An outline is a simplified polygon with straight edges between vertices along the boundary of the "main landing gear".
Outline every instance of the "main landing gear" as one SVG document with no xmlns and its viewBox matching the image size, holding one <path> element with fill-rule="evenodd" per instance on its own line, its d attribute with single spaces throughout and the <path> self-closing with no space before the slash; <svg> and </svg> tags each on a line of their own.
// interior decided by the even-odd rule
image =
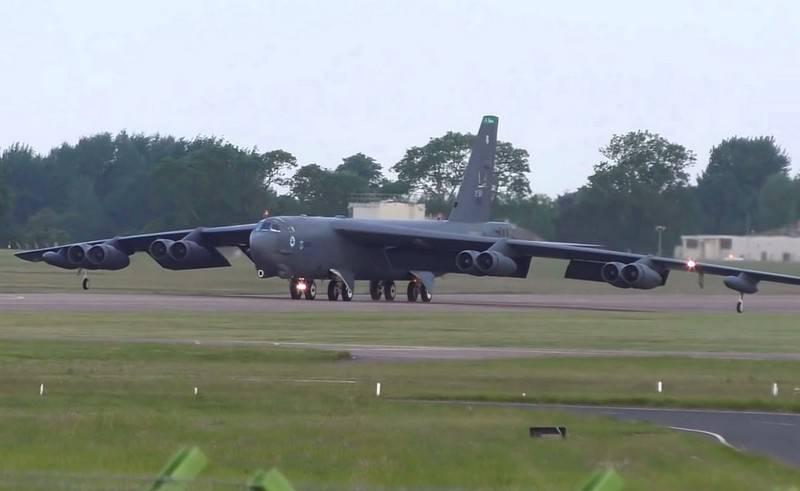
<svg viewBox="0 0 800 491">
<path fill-rule="evenodd" d="M 331 280 L 328 284 L 327 292 L 329 301 L 337 301 L 340 296 L 343 301 L 352 301 L 354 294 L 351 288 L 346 285 L 342 282 L 337 280 Z"/>
<path fill-rule="evenodd" d="M 736 309 L 737 313 L 742 314 L 744 310 L 744 301 L 743 303 L 744 298 L 744 294 L 740 292 L 739 297 L 739 301 L 738 299 L 737 304 Z"/>
<path fill-rule="evenodd" d="M 290 297 L 295 300 L 301 299 L 303 296 L 308 300 L 315 300 L 317 293 L 317 286 L 315 281 L 299 278 L 290 280 Z"/>
<path fill-rule="evenodd" d="M 417 302 L 418 299 L 425 303 L 429 303 L 432 299 L 432 295 L 422 283 L 416 281 L 412 281 L 408 283 L 407 292 L 407 297 L 409 302 Z"/>
<path fill-rule="evenodd" d="M 386 301 L 394 301 L 396 297 L 396 286 L 394 281 L 389 280 L 384 282 L 376 281 L 370 281 L 370 296 L 372 300 L 377 301 L 381 300 L 382 295 Z M 409 302 L 416 302 L 420 300 L 425 303 L 429 303 L 432 299 L 432 295 L 423 284 L 417 281 L 412 281 L 408 283 L 407 292 L 407 298 Z"/>
</svg>

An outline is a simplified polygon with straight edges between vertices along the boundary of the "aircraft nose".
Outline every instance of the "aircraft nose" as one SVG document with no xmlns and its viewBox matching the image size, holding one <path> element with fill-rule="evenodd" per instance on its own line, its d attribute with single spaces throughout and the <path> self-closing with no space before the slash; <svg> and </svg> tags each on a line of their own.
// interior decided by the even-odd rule
<svg viewBox="0 0 800 491">
<path fill-rule="evenodd" d="M 252 231 L 250 238 L 250 251 L 251 257 L 256 266 L 256 268 L 265 272 L 265 276 L 275 276 L 277 268 L 272 252 L 275 247 L 276 234 L 258 231 Z"/>
</svg>

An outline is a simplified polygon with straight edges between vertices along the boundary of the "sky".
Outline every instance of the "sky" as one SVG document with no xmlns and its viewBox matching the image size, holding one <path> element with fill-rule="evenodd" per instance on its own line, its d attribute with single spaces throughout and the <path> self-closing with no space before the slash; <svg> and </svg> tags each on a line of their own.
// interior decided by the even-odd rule
<svg viewBox="0 0 800 491">
<path fill-rule="evenodd" d="M 0 2 L 0 148 L 20 141 L 43 153 L 53 147 L 98 132 L 158 133 L 186 137 L 216 135 L 240 146 L 291 151 L 301 164 L 315 163 L 332 168 L 352 153 L 365 152 L 388 168 L 402 158 L 405 150 L 449 131 L 476 132 L 484 113 L 500 117 L 499 138 L 530 152 L 532 191 L 553 196 L 582 186 L 601 157 L 598 151 L 615 134 L 642 129 L 653 131 L 697 153 L 693 176 L 706 166 L 710 149 L 726 137 L 772 135 L 794 160 L 793 174 L 800 170 L 800 1 L 545 2 L 523 1 L 197 1 L 4 1 Z"/>
</svg>

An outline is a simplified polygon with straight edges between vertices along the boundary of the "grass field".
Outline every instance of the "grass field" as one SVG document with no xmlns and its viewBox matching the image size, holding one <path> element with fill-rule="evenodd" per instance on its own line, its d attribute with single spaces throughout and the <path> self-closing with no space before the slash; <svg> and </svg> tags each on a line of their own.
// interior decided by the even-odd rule
<svg viewBox="0 0 800 491">
<path fill-rule="evenodd" d="M 193 489 L 236 489 L 255 468 L 277 466 L 302 489 L 576 489 L 591 471 L 599 467 L 613 466 L 625 479 L 629 489 L 669 490 L 680 489 L 783 489 L 800 481 L 800 472 L 762 458 L 741 454 L 704 438 L 637 423 L 624 423 L 552 412 L 482 407 L 427 406 L 393 401 L 388 398 L 434 395 L 454 396 L 519 392 L 575 394 L 595 385 L 597 397 L 617 394 L 633 386 L 651 386 L 652 377 L 666 369 L 696 386 L 699 374 L 707 381 L 728 376 L 732 385 L 749 382 L 738 376 L 752 371 L 753 388 L 792 367 L 769 363 L 757 369 L 747 362 L 679 362 L 675 360 L 540 360 L 469 363 L 377 364 L 353 362 L 338 354 L 291 350 L 71 342 L 3 342 L 0 346 L 0 418 L 0 441 L 11 443 L 0 446 L 0 489 L 67 489 L 66 485 L 97 483 L 101 475 L 116 476 L 117 489 L 144 489 L 143 484 L 181 444 L 198 444 L 208 455 L 212 463 Z M 566 440 L 532 440 L 526 435 L 529 425 L 566 424 L 571 436 Z M 386 398 L 376 398 L 373 393 L 375 380 L 383 381 Z M 47 384 L 44 398 L 37 394 L 41 382 Z M 192 387 L 199 386 L 200 396 L 192 396 Z"/>
<path fill-rule="evenodd" d="M 653 426 L 548 411 L 416 404 L 413 399 L 526 401 L 800 410 L 800 399 L 792 389 L 800 384 L 800 362 L 704 360 L 675 357 L 639 358 L 550 358 L 517 360 L 405 363 L 351 361 L 347 355 L 272 347 L 278 341 L 406 345 L 770 352 L 799 352 L 800 343 L 795 317 L 779 314 L 707 314 L 553 311 L 472 313 L 265 313 L 259 314 L 168 312 L 113 313 L 7 312 L 0 316 L 0 437 L 1 490 L 106 489 L 142 489 L 179 445 L 198 444 L 212 462 L 193 490 L 238 489 L 255 468 L 277 466 L 302 489 L 510 489 L 575 490 L 595 468 L 615 467 L 631 489 L 786 489 L 800 482 L 800 472 L 764 458 L 738 453 L 706 439 Z M 137 255 L 130 270 L 92 274 L 93 287 L 99 291 L 162 292 L 196 294 L 285 293 L 285 281 L 258 280 L 246 258 L 234 258 L 234 268 L 179 273 L 162 270 L 144 255 Z M 562 279 L 563 262 L 539 261 L 526 281 L 452 276 L 440 281 L 436 292 L 620 293 L 608 286 Z M 24 263 L 0 251 L 0 292 L 75 291 L 77 276 L 40 264 Z M 571 437 L 565 441 L 532 440 L 526 435 L 529 425 L 568 425 Z M 663 294 L 698 291 L 694 276 L 673 274 Z M 259 345 L 224 347 L 212 345 L 219 340 L 262 341 Z M 709 277 L 706 292 L 730 293 Z M 776 399 L 768 394 L 774 380 L 784 388 Z M 785 272 L 798 273 L 798 265 L 773 265 Z M 792 289 L 764 287 L 766 293 L 792 293 Z M 373 396 L 376 381 L 383 383 L 383 398 Z M 657 379 L 666 383 L 663 395 L 654 390 Z M 46 383 L 46 396 L 38 397 L 39 383 Z"/>
<path fill-rule="evenodd" d="M 789 314 L 752 313 L 745 316 L 728 313 L 592 312 L 572 311 L 526 311 L 479 313 L 344 313 L 324 312 L 270 313 L 266 304 L 264 313 L 142 312 L 138 313 L 72 312 L 8 312 L 0 316 L 0 339 L 40 338 L 81 338 L 177 340 L 219 340 L 407 345 L 609 349 L 637 349 L 659 351 L 722 351 L 800 353 L 800 331 L 796 316 Z"/>
<path fill-rule="evenodd" d="M 258 280 L 253 264 L 245 256 L 228 251 L 233 267 L 204 270 L 176 272 L 162 269 L 144 253 L 131 256 L 131 267 L 115 272 L 91 272 L 92 288 L 100 292 L 161 292 L 191 294 L 230 294 L 287 293 L 287 282 L 277 279 Z M 437 280 L 436 293 L 531 293 L 620 294 L 635 295 L 642 292 L 619 289 L 599 283 L 564 279 L 563 275 L 567 262 L 557 260 L 535 259 L 528 279 L 474 277 L 465 275 L 449 275 Z M 11 251 L 0 251 L 0 292 L 25 292 L 76 291 L 79 287 L 79 279 L 74 272 L 58 269 L 43 263 L 30 263 L 15 258 Z M 733 293 L 723 286 L 720 278 L 707 276 L 704 290 L 698 287 L 696 275 L 674 271 L 665 287 L 649 291 L 661 294 L 680 293 Z M 736 267 L 751 268 L 800 275 L 800 263 L 737 263 Z M 766 294 L 798 294 L 797 287 L 764 283 L 758 286 Z M 357 286 L 357 292 L 367 294 L 367 284 L 361 281 Z"/>
</svg>

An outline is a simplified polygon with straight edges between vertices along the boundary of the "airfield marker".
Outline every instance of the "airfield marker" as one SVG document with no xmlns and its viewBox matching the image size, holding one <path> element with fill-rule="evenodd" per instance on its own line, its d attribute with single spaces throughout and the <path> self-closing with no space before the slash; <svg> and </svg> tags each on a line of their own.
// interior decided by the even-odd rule
<svg viewBox="0 0 800 491">
<path fill-rule="evenodd" d="M 657 384 L 657 391 L 658 393 L 662 393 L 663 391 L 663 385 L 662 381 L 658 381 Z"/>
<path fill-rule="evenodd" d="M 381 393 L 381 383 L 379 382 L 377 382 L 376 387 L 376 397 L 380 397 Z"/>
<path fill-rule="evenodd" d="M 776 382 L 774 382 L 772 386 L 772 395 L 773 397 L 777 397 L 779 393 L 778 383 Z"/>
<path fill-rule="evenodd" d="M 39 395 L 42 396 L 44 395 L 45 387 L 44 383 L 41 383 L 40 386 L 39 391 Z"/>
<path fill-rule="evenodd" d="M 198 387 L 194 387 L 194 388 L 193 392 L 196 397 L 198 394 Z"/>
</svg>

